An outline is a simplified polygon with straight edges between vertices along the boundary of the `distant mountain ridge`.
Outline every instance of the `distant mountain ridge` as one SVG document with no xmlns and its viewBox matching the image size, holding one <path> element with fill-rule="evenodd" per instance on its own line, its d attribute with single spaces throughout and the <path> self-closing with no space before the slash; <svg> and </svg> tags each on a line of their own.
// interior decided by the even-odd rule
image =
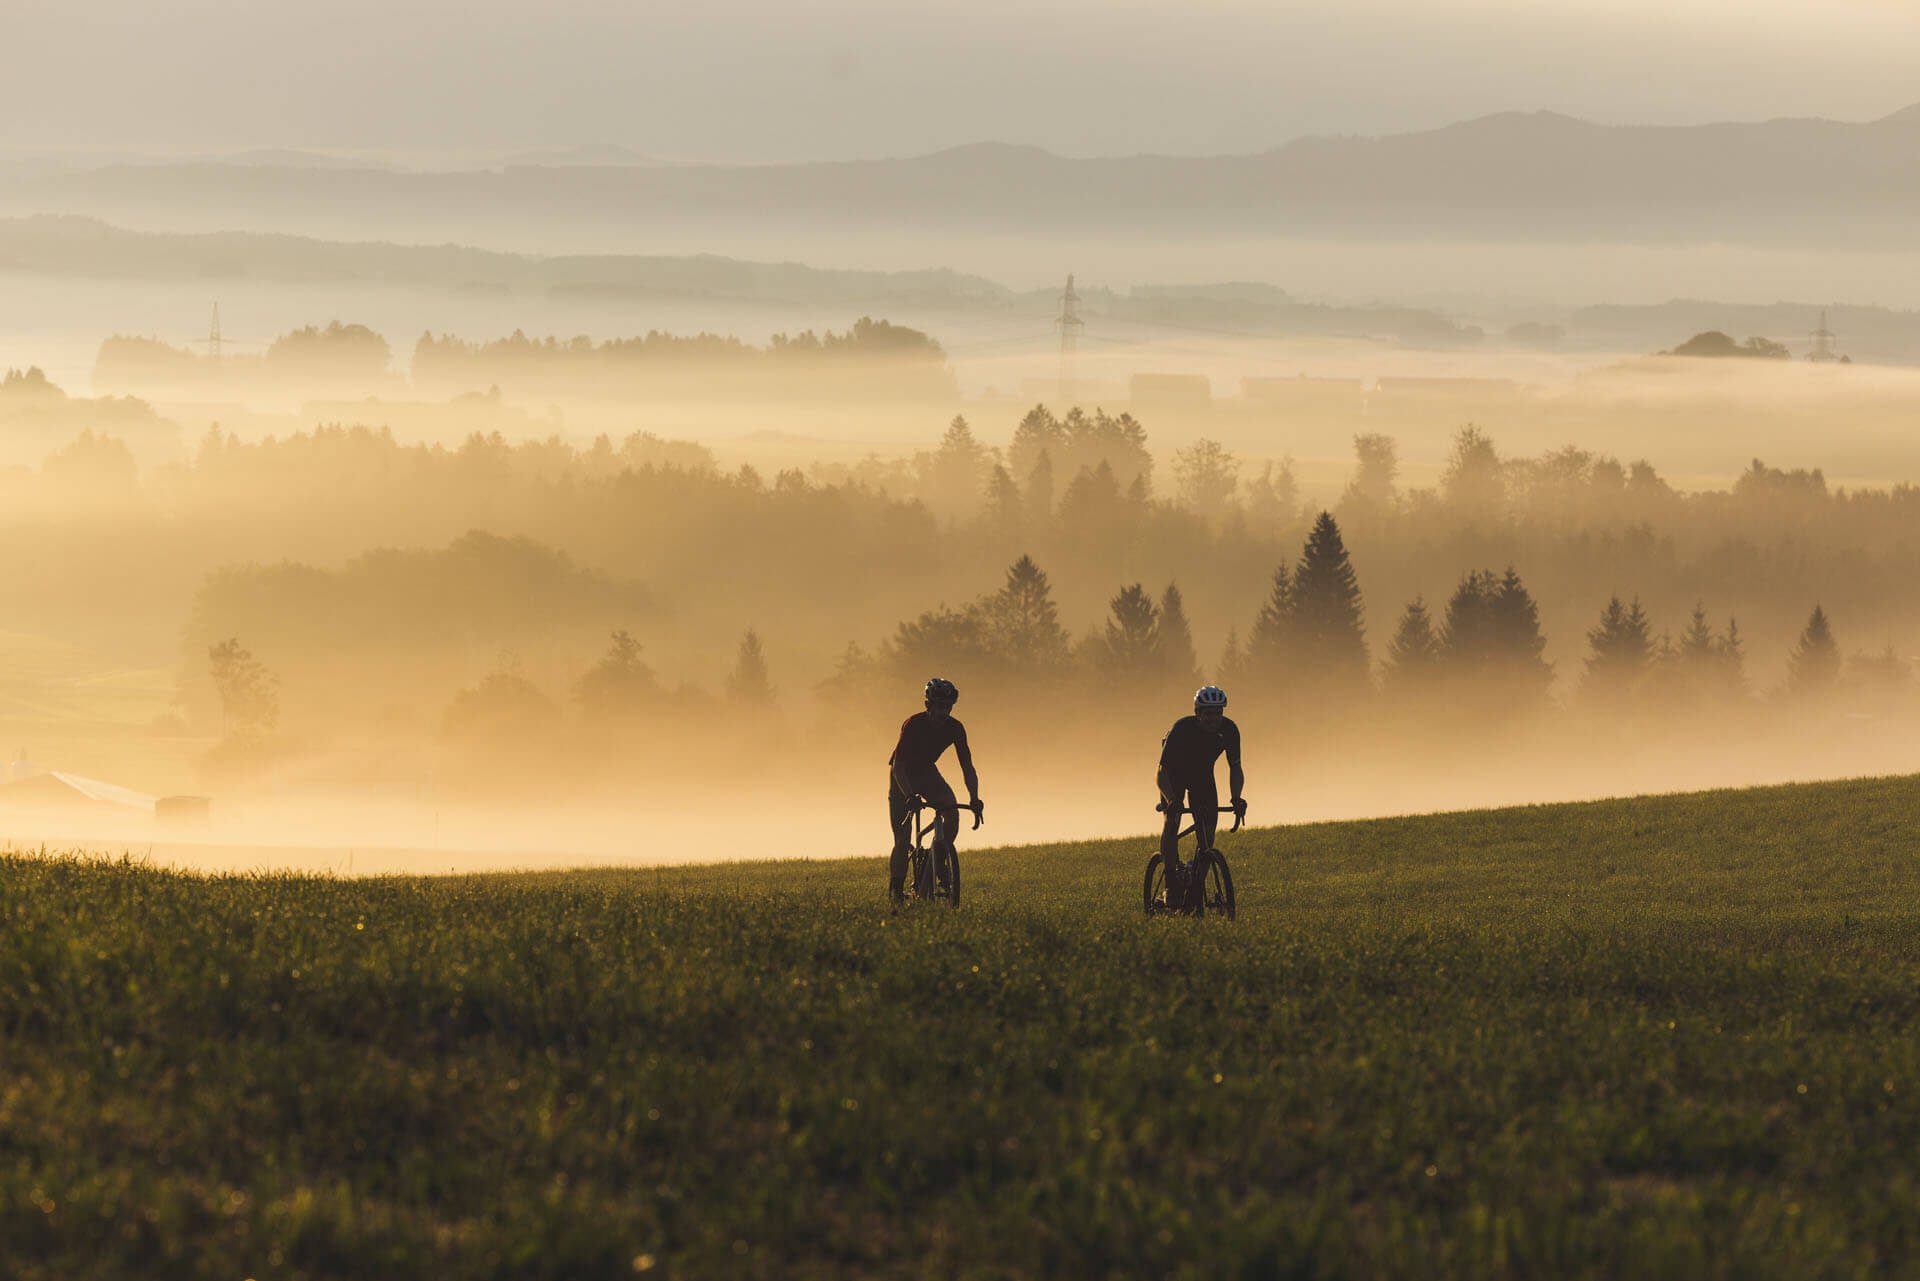
<svg viewBox="0 0 1920 1281">
<path fill-rule="evenodd" d="M 215 207 L 246 225 L 369 225 L 417 235 L 434 226 L 467 226 L 475 216 L 597 233 L 722 226 L 951 229 L 1000 233 L 1198 235 L 1472 236 L 1547 240 L 1640 237 L 1823 244 L 1906 243 L 1920 211 L 1920 104 L 1866 124 L 1795 118 L 1688 126 L 1601 125 L 1550 112 L 1500 113 L 1424 131 L 1376 137 L 1308 137 L 1257 154 L 1205 157 L 1137 156 L 1075 159 L 1017 144 L 981 143 L 905 158 L 762 165 L 662 164 L 610 147 L 565 148 L 521 156 L 505 168 L 439 172 L 262 164 L 154 163 L 17 174 L 0 191 L 0 213 L 71 212 L 137 222 Z"/>
</svg>

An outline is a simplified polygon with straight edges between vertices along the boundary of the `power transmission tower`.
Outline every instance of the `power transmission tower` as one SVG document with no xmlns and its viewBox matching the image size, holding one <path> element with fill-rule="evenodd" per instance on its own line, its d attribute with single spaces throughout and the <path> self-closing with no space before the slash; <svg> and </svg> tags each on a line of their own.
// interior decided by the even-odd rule
<svg viewBox="0 0 1920 1281">
<path fill-rule="evenodd" d="M 212 313 L 209 333 L 206 341 L 210 358 L 217 363 L 222 357 L 222 340 L 219 313 L 219 307 L 217 301 L 212 305 Z"/>
<path fill-rule="evenodd" d="M 1819 327 L 1810 333 L 1812 347 L 1808 359 L 1815 363 L 1831 363 L 1839 360 L 1839 356 L 1834 347 L 1834 339 L 1838 336 L 1828 328 L 1827 310 L 1822 309 Z"/>
<path fill-rule="evenodd" d="M 1060 330 L 1060 365 L 1061 398 L 1064 403 L 1073 400 L 1078 331 L 1085 324 L 1077 311 L 1080 299 L 1074 287 L 1074 276 L 1069 274 L 1061 299 L 1061 310 L 1056 322 Z"/>
</svg>

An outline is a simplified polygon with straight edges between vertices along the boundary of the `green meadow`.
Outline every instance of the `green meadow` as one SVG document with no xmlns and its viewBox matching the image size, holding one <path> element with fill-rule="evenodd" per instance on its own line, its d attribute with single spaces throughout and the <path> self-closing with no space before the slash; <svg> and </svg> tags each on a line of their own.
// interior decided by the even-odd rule
<svg viewBox="0 0 1920 1281">
<path fill-rule="evenodd" d="M 1920 779 L 1879 780 L 1248 831 L 1222 839 L 1239 883 L 1238 920 L 1143 920 L 1139 906 L 1145 840 L 998 849 L 966 848 L 964 905 L 887 911 L 881 859 L 433 878 L 203 877 L 66 854 L 0 859 L 0 1272 L 14 1278 L 1185 1277 L 1880 1277 L 1920 1271 Z"/>
</svg>

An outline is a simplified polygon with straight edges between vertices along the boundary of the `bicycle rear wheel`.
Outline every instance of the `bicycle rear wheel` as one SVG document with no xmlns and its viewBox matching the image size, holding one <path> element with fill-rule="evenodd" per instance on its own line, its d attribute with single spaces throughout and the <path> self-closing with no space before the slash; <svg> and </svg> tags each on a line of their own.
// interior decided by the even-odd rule
<svg viewBox="0 0 1920 1281">
<path fill-rule="evenodd" d="M 1204 877 L 1201 884 L 1201 898 L 1205 909 L 1224 914 L 1229 919 L 1234 919 L 1236 912 L 1235 893 L 1230 869 L 1223 855 L 1216 850 L 1207 852 L 1204 858 Z"/>
</svg>

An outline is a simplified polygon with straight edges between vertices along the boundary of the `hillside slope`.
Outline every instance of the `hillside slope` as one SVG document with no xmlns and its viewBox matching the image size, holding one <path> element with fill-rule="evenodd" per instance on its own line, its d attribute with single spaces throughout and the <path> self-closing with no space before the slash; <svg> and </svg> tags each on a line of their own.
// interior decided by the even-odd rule
<svg viewBox="0 0 1920 1281">
<path fill-rule="evenodd" d="M 1142 921 L 1139 842 L 968 851 L 962 909 L 885 911 L 878 860 L 434 879 L 194 878 L 105 863 L 12 856 L 0 862 L 0 1228 L 12 1275 L 582 1277 L 951 1275 L 1857 1276 L 1920 1269 L 1920 1037 L 1920 779 L 1893 779 L 1258 831 L 1227 838 L 1244 906 L 1238 921 Z"/>
</svg>

